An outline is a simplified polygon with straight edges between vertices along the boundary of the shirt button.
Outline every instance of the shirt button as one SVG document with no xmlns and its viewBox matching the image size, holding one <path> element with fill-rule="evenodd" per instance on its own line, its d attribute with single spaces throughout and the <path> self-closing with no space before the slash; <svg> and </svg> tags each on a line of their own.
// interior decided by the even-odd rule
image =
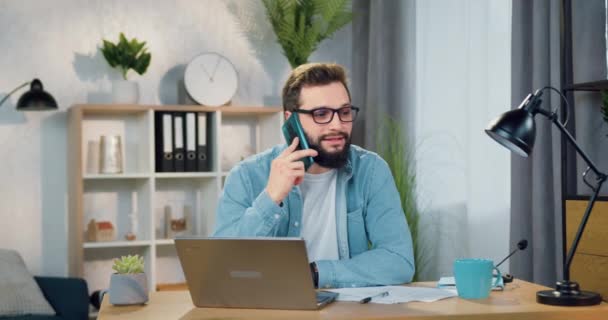
<svg viewBox="0 0 608 320">
<path fill-rule="evenodd" d="M 274 218 L 278 220 L 280 217 L 280 215 L 279 214 L 275 214 L 274 217 Z"/>
<path fill-rule="evenodd" d="M 297 227 L 299 226 L 299 223 L 298 222 L 294 222 L 294 226 Z"/>
</svg>

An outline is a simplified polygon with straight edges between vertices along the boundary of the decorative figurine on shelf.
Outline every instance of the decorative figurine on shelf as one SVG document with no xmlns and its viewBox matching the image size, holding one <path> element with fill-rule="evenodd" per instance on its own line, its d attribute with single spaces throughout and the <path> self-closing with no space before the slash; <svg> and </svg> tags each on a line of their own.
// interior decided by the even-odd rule
<svg viewBox="0 0 608 320">
<path fill-rule="evenodd" d="M 100 147 L 101 151 L 100 160 L 100 173 L 107 174 L 115 174 L 123 172 L 123 163 L 122 150 L 121 135 L 114 135 L 110 136 L 102 135 L 100 138 Z"/>
<path fill-rule="evenodd" d="M 137 239 L 138 227 L 137 205 L 137 192 L 134 191 L 132 194 L 132 202 L 131 200 L 132 207 L 130 215 L 129 213 L 130 227 L 130 231 L 125 235 L 125 239 L 129 241 L 133 241 Z"/>
<path fill-rule="evenodd" d="M 100 140 L 89 140 L 87 143 L 86 171 L 87 174 L 98 174 L 100 171 Z"/>
<path fill-rule="evenodd" d="M 192 208 L 193 207 L 188 205 L 184 205 L 184 210 L 185 230 L 184 235 L 190 235 L 194 234 L 192 219 L 193 217 Z"/>
<path fill-rule="evenodd" d="M 86 233 L 87 235 L 87 240 L 92 242 L 105 241 L 111 241 L 115 239 L 115 229 L 113 225 L 110 221 L 102 221 L 98 222 L 94 219 L 91 219 L 87 227 Z"/>
<path fill-rule="evenodd" d="M 179 219 L 172 219 L 171 222 L 171 230 L 172 230 L 174 235 L 178 233 L 181 233 L 186 230 L 186 220 L 183 218 Z"/>
<path fill-rule="evenodd" d="M 130 224 L 130 231 L 125 235 L 125 239 L 129 241 L 133 241 L 137 239 L 137 216 L 136 212 L 132 212 L 134 213 L 129 214 Z"/>
<path fill-rule="evenodd" d="M 182 235 L 191 234 L 192 228 L 192 210 L 190 206 L 184 206 L 184 217 L 180 219 L 173 219 L 172 215 L 171 206 L 166 205 L 164 209 L 165 227 L 165 234 L 166 238 L 171 239 L 178 235 Z"/>
<path fill-rule="evenodd" d="M 174 234 L 172 230 L 171 225 L 172 217 L 171 206 L 167 205 L 165 205 L 164 210 L 164 218 L 165 224 L 164 222 L 165 230 L 165 238 L 170 239 L 174 238 Z"/>
</svg>

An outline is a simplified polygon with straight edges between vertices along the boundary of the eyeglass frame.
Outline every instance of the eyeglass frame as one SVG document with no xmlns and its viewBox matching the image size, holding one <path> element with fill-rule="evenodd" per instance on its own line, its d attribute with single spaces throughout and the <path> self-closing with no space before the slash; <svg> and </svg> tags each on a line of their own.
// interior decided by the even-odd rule
<svg viewBox="0 0 608 320">
<path fill-rule="evenodd" d="M 356 121 L 357 115 L 360 110 L 361 109 L 352 105 L 347 105 L 336 109 L 325 107 L 320 107 L 309 110 L 300 109 L 292 110 L 291 112 L 311 115 L 314 122 L 318 124 L 327 124 L 332 122 L 334 117 L 337 112 L 338 118 L 341 122 L 350 123 Z M 319 110 L 326 110 L 332 113 L 329 120 L 326 122 L 319 122 L 315 119 L 314 112 Z M 352 120 L 348 121 L 343 121 L 338 111 L 345 109 L 345 108 L 349 108 L 353 111 L 355 111 L 355 114 Z"/>
</svg>

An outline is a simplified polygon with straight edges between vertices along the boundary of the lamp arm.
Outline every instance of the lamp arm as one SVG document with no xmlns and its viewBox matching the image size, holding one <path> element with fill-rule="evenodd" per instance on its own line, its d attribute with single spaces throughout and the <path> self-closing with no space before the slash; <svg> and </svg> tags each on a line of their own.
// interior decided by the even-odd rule
<svg viewBox="0 0 608 320">
<path fill-rule="evenodd" d="M 32 82 L 28 81 L 20 85 L 11 91 L 1 100 L 0 101 L 0 106 L 14 93 L 18 90 L 30 84 Z"/>
<path fill-rule="evenodd" d="M 574 147 L 577 152 L 583 159 L 591 170 L 595 173 L 597 181 L 597 186 L 592 187 L 593 193 L 589 200 L 588 204 L 569 251 L 564 266 L 564 280 L 569 281 L 570 279 L 570 267 L 574 256 L 587 223 L 593 208 L 603 184 L 606 180 L 608 176 L 599 170 L 595 164 L 589 157 L 580 147 L 576 141 L 561 122 L 559 122 L 556 112 L 551 112 L 540 109 L 537 112 L 549 118 L 567 138 L 567 139 Z"/>
<path fill-rule="evenodd" d="M 569 281 L 570 272 L 570 267 L 575 253 L 578 246 L 586 225 L 590 216 L 592 210 L 602 186 L 606 179 L 605 175 L 604 177 L 599 179 L 598 184 L 595 189 L 589 201 L 586 209 L 571 246 L 567 256 L 563 271 L 564 275 L 564 280 Z"/>
<path fill-rule="evenodd" d="M 536 112 L 545 116 L 551 120 L 566 137 L 567 139 L 577 152 L 591 169 L 599 178 L 602 176 L 606 177 L 606 174 L 601 172 L 594 163 L 589 157 L 580 147 L 574 138 L 567 130 L 563 124 L 559 122 L 557 114 L 555 112 L 551 112 L 541 109 Z"/>
</svg>

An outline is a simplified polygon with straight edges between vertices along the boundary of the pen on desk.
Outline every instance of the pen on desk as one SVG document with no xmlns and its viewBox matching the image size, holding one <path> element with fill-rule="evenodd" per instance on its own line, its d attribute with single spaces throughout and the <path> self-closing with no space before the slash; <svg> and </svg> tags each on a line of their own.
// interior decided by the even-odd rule
<svg viewBox="0 0 608 320">
<path fill-rule="evenodd" d="M 388 291 L 384 291 L 384 292 L 379 293 L 375 295 L 364 298 L 359 301 L 362 305 L 363 304 L 370 302 L 373 298 L 377 298 L 384 297 L 389 295 L 389 293 Z"/>
</svg>

